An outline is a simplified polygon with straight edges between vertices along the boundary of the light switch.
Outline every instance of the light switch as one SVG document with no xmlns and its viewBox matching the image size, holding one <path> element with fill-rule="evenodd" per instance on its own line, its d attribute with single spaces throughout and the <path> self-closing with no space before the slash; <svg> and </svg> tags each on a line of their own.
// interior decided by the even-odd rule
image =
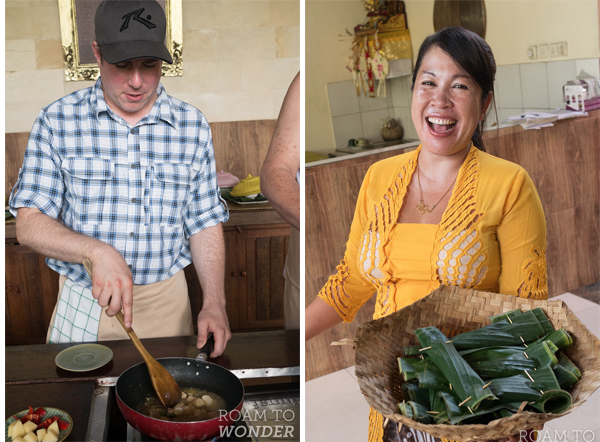
<svg viewBox="0 0 600 442">
<path fill-rule="evenodd" d="M 530 46 L 527 51 L 527 55 L 529 59 L 533 59 L 531 60 L 537 59 L 537 46 L 533 45 L 535 46 Z"/>
<path fill-rule="evenodd" d="M 558 43 L 553 43 L 549 45 L 550 58 L 551 57 L 558 57 Z"/>
<path fill-rule="evenodd" d="M 560 42 L 558 43 L 559 55 L 560 57 L 564 57 L 568 56 L 568 47 L 567 42 Z"/>
<path fill-rule="evenodd" d="M 548 45 L 546 44 L 543 44 L 539 45 L 539 57 L 542 58 L 547 58 L 548 56 Z"/>
</svg>

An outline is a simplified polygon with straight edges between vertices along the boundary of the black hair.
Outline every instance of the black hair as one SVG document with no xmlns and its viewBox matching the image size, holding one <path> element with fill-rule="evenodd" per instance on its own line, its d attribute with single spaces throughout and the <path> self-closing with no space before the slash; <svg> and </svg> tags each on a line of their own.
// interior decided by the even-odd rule
<svg viewBox="0 0 600 442">
<path fill-rule="evenodd" d="M 420 66 L 424 57 L 432 47 L 438 47 L 453 59 L 455 63 L 465 70 L 482 89 L 482 104 L 491 92 L 493 96 L 496 65 L 491 49 L 484 39 L 473 32 L 460 27 L 447 27 L 427 37 L 420 47 L 412 79 L 412 85 L 413 89 Z M 475 146 L 484 151 L 484 148 L 481 131 L 485 124 L 485 115 L 484 120 L 478 125 L 471 138 Z"/>
</svg>

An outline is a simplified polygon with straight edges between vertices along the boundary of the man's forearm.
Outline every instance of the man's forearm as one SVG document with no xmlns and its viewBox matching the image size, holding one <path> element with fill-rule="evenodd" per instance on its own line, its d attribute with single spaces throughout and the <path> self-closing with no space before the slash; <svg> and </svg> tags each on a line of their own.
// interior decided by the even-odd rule
<svg viewBox="0 0 600 442">
<path fill-rule="evenodd" d="M 190 237 L 190 247 L 193 261 L 202 289 L 204 296 L 203 306 L 212 305 L 221 306 L 225 306 L 224 280 L 225 266 L 225 249 L 222 225 L 218 225 L 207 228 L 195 234 Z"/>
<path fill-rule="evenodd" d="M 95 251 L 108 245 L 98 240 L 73 231 L 56 220 L 44 214 L 36 208 L 20 208 L 17 213 L 16 226 L 17 239 L 20 244 L 28 247 L 45 256 L 67 262 L 81 263 L 85 258 L 92 259 Z"/>
</svg>

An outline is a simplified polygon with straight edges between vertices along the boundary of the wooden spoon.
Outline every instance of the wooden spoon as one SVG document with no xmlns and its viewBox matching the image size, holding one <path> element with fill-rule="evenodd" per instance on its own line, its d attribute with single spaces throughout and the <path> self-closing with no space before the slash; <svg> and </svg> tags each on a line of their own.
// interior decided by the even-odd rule
<svg viewBox="0 0 600 442">
<path fill-rule="evenodd" d="M 121 310 L 115 315 L 125 330 L 135 346 L 140 353 L 147 365 L 152 384 L 161 402 L 166 408 L 170 408 L 176 405 L 181 398 L 181 391 L 177 383 L 170 373 L 159 363 L 151 356 L 140 341 L 133 329 L 125 326 L 123 313 Z M 92 264 L 90 260 L 86 259 L 82 262 L 91 278 L 92 275 Z"/>
</svg>

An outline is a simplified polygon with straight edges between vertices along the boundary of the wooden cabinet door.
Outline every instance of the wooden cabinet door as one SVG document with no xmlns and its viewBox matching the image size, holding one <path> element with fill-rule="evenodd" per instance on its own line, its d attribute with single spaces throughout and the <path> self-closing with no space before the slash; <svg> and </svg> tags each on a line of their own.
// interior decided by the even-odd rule
<svg viewBox="0 0 600 442">
<path fill-rule="evenodd" d="M 244 228 L 245 237 L 246 271 L 242 273 L 242 284 L 246 286 L 245 309 L 246 314 L 242 322 L 244 328 L 281 328 L 284 324 L 283 308 L 284 304 L 284 268 L 289 242 L 290 229 L 289 225 L 279 225 L 266 228 L 263 226 Z"/>
<path fill-rule="evenodd" d="M 58 295 L 58 283 L 59 275 L 48 267 L 43 256 L 21 245 L 7 245 L 5 249 L 5 268 L 6 272 L 5 287 L 5 331 L 6 345 L 44 344 L 46 339 L 47 331 Z"/>
<path fill-rule="evenodd" d="M 240 275 L 245 267 L 243 260 L 245 253 L 243 248 L 244 244 L 239 232 L 234 228 L 224 228 L 225 250 L 225 283 L 226 306 L 230 329 L 234 331 L 240 330 L 240 299 L 246 295 L 240 284 Z M 192 311 L 195 332 L 197 335 L 197 317 L 202 308 L 203 302 L 203 292 L 193 263 L 185 268 L 185 272 Z"/>
</svg>

